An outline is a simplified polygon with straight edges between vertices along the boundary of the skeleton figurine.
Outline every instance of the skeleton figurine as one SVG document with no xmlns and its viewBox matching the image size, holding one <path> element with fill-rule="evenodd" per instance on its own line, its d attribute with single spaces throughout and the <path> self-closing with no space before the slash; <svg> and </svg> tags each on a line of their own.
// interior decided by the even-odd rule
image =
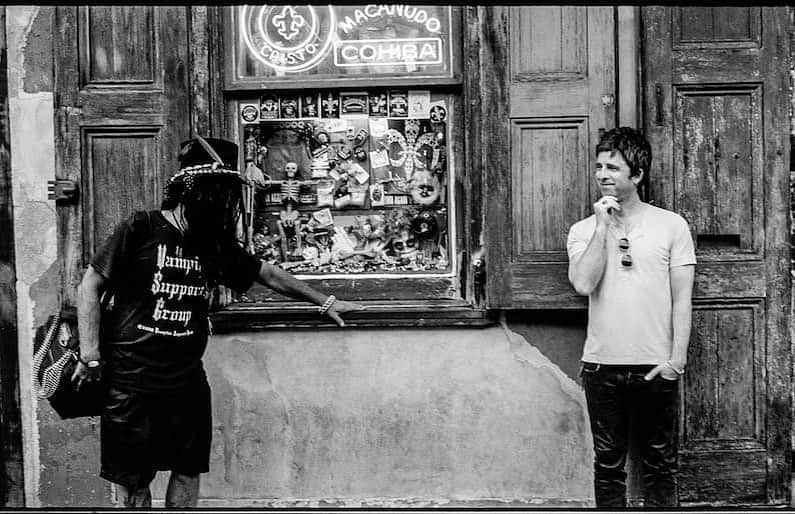
<svg viewBox="0 0 795 514">
<path fill-rule="evenodd" d="M 301 257 L 303 249 L 302 246 L 300 213 L 297 209 L 299 202 L 299 194 L 301 183 L 296 177 L 298 170 L 297 164 L 293 162 L 287 162 L 285 166 L 286 179 L 281 184 L 281 199 L 284 209 L 279 214 L 278 228 L 280 235 L 280 240 L 284 257 L 287 261 L 288 256 Z M 295 236 L 296 246 L 294 251 L 290 253 L 288 247 L 288 240 Z"/>
<path fill-rule="evenodd" d="M 246 166 L 241 176 L 245 179 L 245 183 L 243 187 L 243 216 L 247 238 L 249 251 L 254 251 L 253 233 L 254 205 L 254 193 L 256 187 L 266 187 L 269 179 L 257 165 L 258 141 L 254 131 L 250 131 L 244 145 Z M 265 150 L 267 153 L 267 148 L 263 146 Z"/>
<path fill-rule="evenodd" d="M 281 198 L 283 203 L 287 199 L 292 199 L 297 205 L 299 202 L 299 197 L 301 182 L 296 177 L 299 168 L 295 162 L 287 162 L 284 167 L 286 178 L 281 184 Z"/>
</svg>

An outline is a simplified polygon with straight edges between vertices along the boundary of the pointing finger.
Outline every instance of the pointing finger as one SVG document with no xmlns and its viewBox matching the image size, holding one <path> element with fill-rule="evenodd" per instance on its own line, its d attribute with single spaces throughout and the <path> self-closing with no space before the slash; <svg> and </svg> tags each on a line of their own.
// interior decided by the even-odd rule
<svg viewBox="0 0 795 514">
<path fill-rule="evenodd" d="M 335 322 L 338 326 L 343 327 L 345 326 L 345 323 L 336 311 L 329 310 L 327 313 Z"/>
</svg>

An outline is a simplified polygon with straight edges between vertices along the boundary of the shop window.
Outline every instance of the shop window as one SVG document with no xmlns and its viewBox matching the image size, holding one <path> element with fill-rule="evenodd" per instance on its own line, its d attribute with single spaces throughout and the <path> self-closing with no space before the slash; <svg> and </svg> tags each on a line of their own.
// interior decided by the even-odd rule
<svg viewBox="0 0 795 514">
<path fill-rule="evenodd" d="M 226 7 L 226 100 L 235 122 L 231 128 L 241 147 L 241 169 L 252 181 L 246 193 L 245 240 L 250 252 L 293 273 L 361 301 L 449 301 L 463 304 L 467 301 L 461 287 L 462 198 L 456 196 L 458 176 L 463 173 L 459 9 L 451 6 L 392 5 L 330 6 L 255 6 Z M 266 304 L 285 300 L 273 292 L 254 288 L 240 299 L 242 304 Z"/>
<path fill-rule="evenodd" d="M 266 93 L 255 102 L 241 102 L 240 109 L 246 174 L 252 179 L 248 238 L 250 250 L 261 258 L 297 273 L 320 274 L 338 273 L 349 274 L 415 273 L 448 274 L 452 271 L 449 205 L 449 181 L 451 170 L 447 157 L 447 96 L 424 90 L 382 90 L 363 92 L 306 90 L 299 93 Z"/>
</svg>

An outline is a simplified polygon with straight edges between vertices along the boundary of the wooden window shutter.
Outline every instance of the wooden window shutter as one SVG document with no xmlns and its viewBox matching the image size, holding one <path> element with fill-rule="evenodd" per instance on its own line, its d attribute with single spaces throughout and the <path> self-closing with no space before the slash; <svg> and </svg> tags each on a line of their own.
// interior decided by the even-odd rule
<svg viewBox="0 0 795 514">
<path fill-rule="evenodd" d="M 482 167 L 484 175 L 484 236 L 486 248 L 487 281 L 486 294 L 488 308 L 584 308 L 586 299 L 576 295 L 567 278 L 566 236 L 570 225 L 588 215 L 596 194 L 592 173 L 593 153 L 600 131 L 614 127 L 616 118 L 615 104 L 602 98 L 615 98 L 615 36 L 616 8 L 610 7 L 564 6 L 482 7 L 481 39 L 482 115 Z"/>
</svg>

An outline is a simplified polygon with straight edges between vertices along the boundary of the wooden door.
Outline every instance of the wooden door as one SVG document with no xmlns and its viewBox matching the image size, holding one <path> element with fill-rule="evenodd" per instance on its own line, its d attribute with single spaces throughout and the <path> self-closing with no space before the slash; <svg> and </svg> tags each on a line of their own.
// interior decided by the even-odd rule
<svg viewBox="0 0 795 514">
<path fill-rule="evenodd" d="M 616 8 L 578 6 L 482 7 L 481 57 L 482 109 L 481 159 L 485 177 L 484 194 L 486 263 L 487 267 L 487 305 L 492 308 L 584 308 L 585 299 L 576 295 L 567 278 L 566 236 L 571 225 L 589 214 L 596 190 L 592 176 L 594 147 L 601 131 L 614 127 L 616 122 Z"/>
<path fill-rule="evenodd" d="M 644 41 L 644 120 L 654 153 L 650 181 L 650 197 L 662 207 L 676 211 L 689 222 L 697 248 L 693 325 L 687 372 L 683 381 L 680 425 L 681 501 L 718 504 L 788 504 L 790 492 L 791 359 L 789 337 L 790 286 L 789 263 L 789 76 L 788 11 L 784 7 L 645 7 L 642 14 Z"/>
<path fill-rule="evenodd" d="M 189 68 L 188 7 L 130 6 L 59 6 L 56 11 L 55 62 L 56 136 L 56 178 L 74 180 L 80 188 L 78 204 L 58 206 L 59 256 L 63 265 L 63 303 L 74 306 L 76 287 L 91 256 L 117 223 L 138 209 L 150 209 L 159 206 L 163 183 L 176 169 L 179 143 L 188 138 L 191 130 Z"/>
</svg>

